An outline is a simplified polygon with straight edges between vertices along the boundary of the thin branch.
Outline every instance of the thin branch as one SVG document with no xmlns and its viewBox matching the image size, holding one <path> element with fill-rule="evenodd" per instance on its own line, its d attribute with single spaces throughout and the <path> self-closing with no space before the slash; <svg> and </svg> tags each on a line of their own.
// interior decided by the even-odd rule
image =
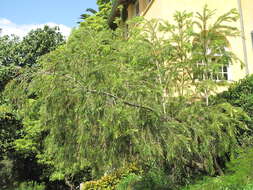
<svg viewBox="0 0 253 190">
<path fill-rule="evenodd" d="M 95 90 L 86 90 L 89 92 L 93 93 L 102 94 L 113 98 L 119 100 L 123 103 L 129 106 L 140 108 L 148 110 L 156 113 L 157 112 L 153 109 L 149 107 L 145 106 L 144 106 L 130 102 L 126 101 L 121 98 L 117 96 L 107 92 L 103 92 Z"/>
<path fill-rule="evenodd" d="M 151 111 L 155 113 L 158 113 L 153 109 L 149 107 L 145 106 L 144 106 L 123 100 L 123 99 L 117 96 L 107 92 L 103 92 L 96 90 L 92 90 L 86 89 L 86 88 L 85 86 L 85 91 L 92 93 L 100 94 L 108 96 L 120 101 L 124 104 L 130 106 L 138 108 L 145 109 L 149 111 Z M 74 78 L 68 75 L 60 75 L 60 76 L 71 79 L 74 82 L 78 84 L 83 88 L 84 88 L 83 84 L 79 81 L 78 81 Z M 53 74 L 49 72 L 39 72 L 39 74 L 55 75 L 56 73 Z"/>
</svg>

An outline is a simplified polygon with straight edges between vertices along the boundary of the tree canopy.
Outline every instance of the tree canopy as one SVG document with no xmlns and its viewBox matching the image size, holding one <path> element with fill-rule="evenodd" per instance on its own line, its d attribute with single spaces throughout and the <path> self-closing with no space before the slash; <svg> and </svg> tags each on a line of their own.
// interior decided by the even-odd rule
<svg viewBox="0 0 253 190">
<path fill-rule="evenodd" d="M 12 80 L 22 81 L 22 76 L 32 76 L 31 72 L 34 72 L 38 70 L 38 61 L 41 56 L 53 50 L 58 46 L 64 43 L 64 37 L 59 33 L 58 28 L 51 28 L 46 26 L 42 29 L 37 29 L 30 32 L 23 39 L 13 36 L 4 36 L 0 37 L 0 132 L 1 130 L 0 138 L 0 176 L 1 180 L 0 181 L 1 189 L 5 189 L 14 188 L 17 182 L 21 182 L 24 180 L 38 180 L 41 176 L 41 166 L 38 165 L 37 160 L 34 153 L 31 149 L 27 152 L 17 150 L 15 141 L 23 138 L 24 134 L 24 122 L 17 112 L 15 103 L 12 105 L 8 103 L 8 98 L 3 92 L 7 84 Z M 30 130 L 31 134 L 38 134 L 35 129 Z"/>
<path fill-rule="evenodd" d="M 28 97 L 20 101 L 20 107 L 24 112 L 23 117 L 27 131 L 34 126 L 39 132 L 45 132 L 44 149 L 38 153 L 38 157 L 41 161 L 53 167 L 52 179 L 60 179 L 73 176 L 76 171 L 90 167 L 97 175 L 102 175 L 106 172 L 123 166 L 129 163 L 136 163 L 142 166 L 154 164 L 165 169 L 167 174 L 174 183 L 179 184 L 186 182 L 184 176 L 191 176 L 196 173 L 206 172 L 210 174 L 222 174 L 222 164 L 219 160 L 227 160 L 228 152 L 231 156 L 239 145 L 237 139 L 238 131 L 248 131 L 247 125 L 241 121 L 250 119 L 242 110 L 226 103 L 214 105 L 201 101 L 213 92 L 218 83 L 208 78 L 197 80 L 192 77 L 192 73 L 199 68 L 195 59 L 204 59 L 209 66 L 202 68 L 204 72 L 214 72 L 225 62 L 215 61 L 211 62 L 204 58 L 207 48 L 215 52 L 217 43 L 222 44 L 227 43 L 226 38 L 218 38 L 214 41 L 201 34 L 207 31 L 195 31 L 193 25 L 202 26 L 210 21 L 210 17 L 202 17 L 213 13 L 206 7 L 203 13 L 199 13 L 197 18 L 190 13 L 177 12 L 174 17 L 176 24 L 156 20 L 146 21 L 137 20 L 129 23 L 129 28 L 126 36 L 125 28 L 119 28 L 115 31 L 108 30 L 105 26 L 107 20 L 102 17 L 95 16 L 82 23 L 79 29 L 75 30 L 69 38 L 66 44 L 43 57 L 40 62 L 41 69 L 32 76 L 32 81 L 24 79 L 19 88 L 15 87 L 16 93 L 10 93 L 9 98 L 16 101 L 18 97 Z M 235 36 L 238 32 L 237 28 L 222 27 L 224 23 L 235 21 L 239 17 L 235 11 L 231 11 L 219 17 L 209 30 L 210 34 L 215 29 L 220 35 L 229 36 Z M 36 142 L 36 136 L 24 136 L 32 141 L 24 141 L 30 143 Z M 230 51 L 226 49 L 226 55 L 231 59 L 237 60 Z M 201 49 L 207 40 L 209 44 L 205 49 Z M 18 148 L 26 148 L 25 144 L 20 144 Z M 200 53 L 198 57 L 195 53 L 197 49 Z M 31 112 L 36 109 L 36 116 Z M 31 99 L 31 94 L 37 98 Z M 167 37 L 160 37 L 162 33 Z M 10 85 L 9 89 L 14 90 Z M 160 29 L 160 33 L 155 32 Z"/>
<path fill-rule="evenodd" d="M 4 102 L 0 107 L 4 110 L 9 110 L 18 122 L 13 124 L 22 124 L 17 137 L 11 134 L 11 147 L 26 158 L 31 158 L 43 166 L 43 172 L 52 180 L 63 180 L 72 190 L 80 182 L 95 179 L 109 173 L 115 172 L 114 179 L 123 179 L 125 174 L 132 170 L 136 176 L 143 172 L 147 174 L 158 168 L 168 183 L 164 183 L 165 188 L 176 189 L 197 175 L 222 175 L 226 162 L 236 155 L 238 149 L 244 142 L 244 136 L 251 132 L 250 118 L 240 107 L 234 107 L 226 102 L 210 103 L 209 97 L 215 93 L 218 87 L 227 83 L 214 80 L 213 75 L 219 75 L 221 66 L 231 64 L 241 64 L 240 60 L 228 49 L 228 37 L 237 37 L 239 33 L 238 29 L 228 25 L 238 19 L 238 14 L 234 9 L 214 19 L 214 12 L 205 7 L 201 13 L 175 12 L 174 22 L 158 20 L 146 20 L 140 17 L 127 22 L 128 29 L 121 25 L 115 30 L 110 30 L 107 21 L 107 16 L 110 10 L 110 1 L 97 1 L 100 7 L 98 12 L 85 18 L 78 28 L 73 31 L 67 42 L 63 44 L 63 37 L 54 29 L 46 28 L 32 32 L 21 41 L 14 38 L 3 37 L 3 45 L 10 44 L 10 50 L 6 49 L 4 54 L 4 67 L 24 67 L 8 79 L 3 94 Z M 20 52 L 18 57 L 5 55 L 14 50 Z M 102 181 L 110 181 L 110 177 L 105 177 Z M 6 147 L 5 142 L 1 142 L 1 146 Z M 5 132 L 12 133 L 13 129 Z"/>
</svg>

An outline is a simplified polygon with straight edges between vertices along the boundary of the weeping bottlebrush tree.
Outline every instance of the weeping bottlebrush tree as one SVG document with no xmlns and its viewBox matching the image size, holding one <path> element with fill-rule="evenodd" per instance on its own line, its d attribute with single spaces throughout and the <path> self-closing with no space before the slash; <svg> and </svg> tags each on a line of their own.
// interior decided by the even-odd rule
<svg viewBox="0 0 253 190">
<path fill-rule="evenodd" d="M 140 167 L 154 164 L 162 168 L 173 183 L 182 183 L 194 174 L 204 172 L 209 174 L 222 173 L 223 162 L 232 155 L 238 146 L 237 139 L 239 132 L 249 130 L 243 121 L 249 119 L 242 110 L 225 103 L 212 106 L 202 102 L 202 95 L 193 79 L 193 73 L 198 68 L 194 51 L 193 43 L 197 33 L 193 26 L 195 19 L 192 14 L 184 12 L 175 14 L 175 25 L 159 21 L 146 21 L 130 23 L 127 36 L 124 29 L 119 28 L 115 32 L 102 27 L 92 27 L 87 23 L 83 23 L 81 27 L 73 32 L 66 44 L 46 56 L 40 61 L 41 69 L 28 80 L 23 79 L 10 84 L 8 89 L 10 101 L 15 101 L 23 112 L 37 106 L 36 121 L 38 126 L 47 134 L 44 140 L 44 151 L 39 154 L 40 160 L 51 165 L 55 168 L 52 176 L 56 178 L 65 177 L 79 168 L 91 167 L 97 176 L 107 173 L 130 163 L 137 163 Z M 224 17 L 219 17 L 225 36 L 237 31 L 237 29 L 225 27 L 226 22 L 236 21 L 237 15 L 232 11 L 225 14 L 234 19 L 228 20 Z M 22 95 L 12 93 L 16 88 Z M 23 114 L 24 120 L 31 114 Z M 217 65 L 221 62 L 212 62 L 213 66 Z M 201 79 L 198 83 L 204 83 L 206 79 Z M 219 38 L 219 42 L 223 43 L 224 38 Z M 26 99 L 35 98 L 32 102 Z M 204 21 L 199 17 L 199 22 Z M 225 54 L 229 56 L 233 54 Z"/>
</svg>

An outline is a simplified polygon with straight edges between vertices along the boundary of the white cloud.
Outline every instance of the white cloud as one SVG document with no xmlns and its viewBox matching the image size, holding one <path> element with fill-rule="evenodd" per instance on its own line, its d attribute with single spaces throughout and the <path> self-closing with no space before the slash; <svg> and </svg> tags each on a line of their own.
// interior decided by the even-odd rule
<svg viewBox="0 0 253 190">
<path fill-rule="evenodd" d="M 4 18 L 0 18 L 0 24 L 6 25 L 11 24 L 11 20 L 10 22 L 9 20 Z"/>
<path fill-rule="evenodd" d="M 71 31 L 71 28 L 66 26 L 62 24 L 58 24 L 50 22 L 42 24 L 26 24 L 20 25 L 16 24 L 5 18 L 0 18 L 0 28 L 2 29 L 1 34 L 2 35 L 9 35 L 13 34 L 18 36 L 22 38 L 23 37 L 30 31 L 33 29 L 42 28 L 46 25 L 50 26 L 51 27 L 57 26 L 60 28 L 60 32 L 66 37 L 68 37 Z"/>
</svg>

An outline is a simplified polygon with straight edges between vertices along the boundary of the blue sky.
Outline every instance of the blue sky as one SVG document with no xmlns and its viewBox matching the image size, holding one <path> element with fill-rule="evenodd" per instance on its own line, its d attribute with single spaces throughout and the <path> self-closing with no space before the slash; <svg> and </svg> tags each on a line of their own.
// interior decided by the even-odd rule
<svg viewBox="0 0 253 190">
<path fill-rule="evenodd" d="M 61 25 L 61 28 L 65 28 L 66 31 L 75 26 L 77 26 L 76 22 L 80 21 L 79 20 L 79 16 L 84 13 L 87 8 L 92 8 L 97 9 L 96 0 L 0 0 L 0 28 L 2 28 L 4 34 L 9 34 L 13 31 L 17 33 L 17 35 L 24 35 L 26 31 L 25 30 L 29 30 L 31 28 L 39 27 L 45 24 L 54 25 Z M 16 32 L 20 29 L 24 30 L 23 31 Z"/>
</svg>

